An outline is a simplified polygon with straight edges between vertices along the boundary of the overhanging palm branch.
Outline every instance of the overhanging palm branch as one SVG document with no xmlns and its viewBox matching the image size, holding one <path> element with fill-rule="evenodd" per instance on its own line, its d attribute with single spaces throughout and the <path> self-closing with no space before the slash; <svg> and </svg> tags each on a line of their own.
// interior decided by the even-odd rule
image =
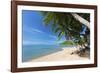
<svg viewBox="0 0 100 73">
<path fill-rule="evenodd" d="M 88 27 L 87 31 L 88 30 L 89 30 L 90 27 L 89 24 L 90 19 L 89 21 L 90 17 L 89 18 L 90 14 L 86 13 L 65 13 L 61 12 L 63 13 L 59 12 L 40 12 L 42 13 L 44 17 L 43 22 L 44 20 L 45 25 L 50 25 L 48 24 L 52 23 L 52 30 L 56 33 L 57 33 L 59 38 L 62 38 L 60 37 L 64 35 L 67 40 L 67 37 L 71 38 L 72 40 L 72 38 L 77 39 L 81 38 L 80 37 L 80 33 L 82 30 L 83 23 L 86 27 Z"/>
</svg>

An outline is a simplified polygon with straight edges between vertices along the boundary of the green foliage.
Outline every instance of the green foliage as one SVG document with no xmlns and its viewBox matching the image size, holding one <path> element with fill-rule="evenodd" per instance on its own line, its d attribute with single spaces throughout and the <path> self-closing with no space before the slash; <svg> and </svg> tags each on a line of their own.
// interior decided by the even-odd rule
<svg viewBox="0 0 100 73">
<path fill-rule="evenodd" d="M 60 44 L 60 45 L 65 46 L 72 46 L 76 44 L 72 41 L 65 41 L 61 43 Z"/>
<path fill-rule="evenodd" d="M 84 46 L 84 44 L 88 44 L 87 39 L 86 37 L 82 36 L 83 37 L 78 37 L 74 39 L 75 44 L 78 45 Z"/>
<path fill-rule="evenodd" d="M 45 17 L 44 20 L 44 22 L 48 25 L 51 21 L 52 20 L 54 15 L 52 14 L 54 13 L 48 12 Z"/>
<path fill-rule="evenodd" d="M 44 17 L 43 22 L 44 20 L 45 25 L 51 24 L 52 25 L 52 29 L 54 32 L 54 33 L 58 35 L 58 39 L 59 41 L 61 37 L 64 36 L 66 37 L 64 38 L 69 37 L 72 39 L 74 39 L 75 44 L 80 44 L 81 45 L 87 42 L 87 37 L 82 37 L 84 38 L 80 37 L 80 32 L 81 32 L 83 28 L 82 27 L 83 24 L 81 23 L 72 16 L 71 13 L 59 12 L 41 12 Z M 89 20 L 90 18 L 90 14 L 86 13 L 76 13 L 85 19 L 89 21 L 91 20 Z M 66 41 L 62 44 L 67 44 L 72 45 L 72 42 Z"/>
</svg>

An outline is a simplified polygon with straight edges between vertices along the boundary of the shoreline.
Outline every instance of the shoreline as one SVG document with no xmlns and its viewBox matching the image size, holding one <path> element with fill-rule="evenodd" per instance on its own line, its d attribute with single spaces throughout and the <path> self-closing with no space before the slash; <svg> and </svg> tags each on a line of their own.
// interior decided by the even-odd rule
<svg viewBox="0 0 100 73">
<path fill-rule="evenodd" d="M 77 55 L 79 54 L 70 54 L 73 52 L 80 49 L 76 48 L 77 47 L 65 47 L 61 49 L 64 49 L 62 50 L 57 52 L 47 55 L 34 59 L 30 60 L 30 62 L 38 62 L 51 61 L 63 61 L 76 60 L 88 60 L 90 58 L 86 57 L 81 57 Z"/>
</svg>

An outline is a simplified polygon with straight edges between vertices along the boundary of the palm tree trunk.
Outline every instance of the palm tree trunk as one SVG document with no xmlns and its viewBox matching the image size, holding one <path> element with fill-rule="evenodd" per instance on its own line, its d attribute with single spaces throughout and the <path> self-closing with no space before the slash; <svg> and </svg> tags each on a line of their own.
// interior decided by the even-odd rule
<svg viewBox="0 0 100 73">
<path fill-rule="evenodd" d="M 85 25 L 90 29 L 90 22 L 89 22 L 77 14 L 75 13 L 71 13 L 73 17 L 81 23 Z"/>
</svg>

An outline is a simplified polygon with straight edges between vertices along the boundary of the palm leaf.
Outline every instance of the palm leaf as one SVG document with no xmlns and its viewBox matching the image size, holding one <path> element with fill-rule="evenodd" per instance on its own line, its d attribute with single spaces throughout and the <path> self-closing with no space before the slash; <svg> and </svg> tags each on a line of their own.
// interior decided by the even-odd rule
<svg viewBox="0 0 100 73">
<path fill-rule="evenodd" d="M 47 26 L 53 19 L 53 15 L 54 17 L 53 13 L 48 12 L 43 21 L 44 21 Z"/>
</svg>

